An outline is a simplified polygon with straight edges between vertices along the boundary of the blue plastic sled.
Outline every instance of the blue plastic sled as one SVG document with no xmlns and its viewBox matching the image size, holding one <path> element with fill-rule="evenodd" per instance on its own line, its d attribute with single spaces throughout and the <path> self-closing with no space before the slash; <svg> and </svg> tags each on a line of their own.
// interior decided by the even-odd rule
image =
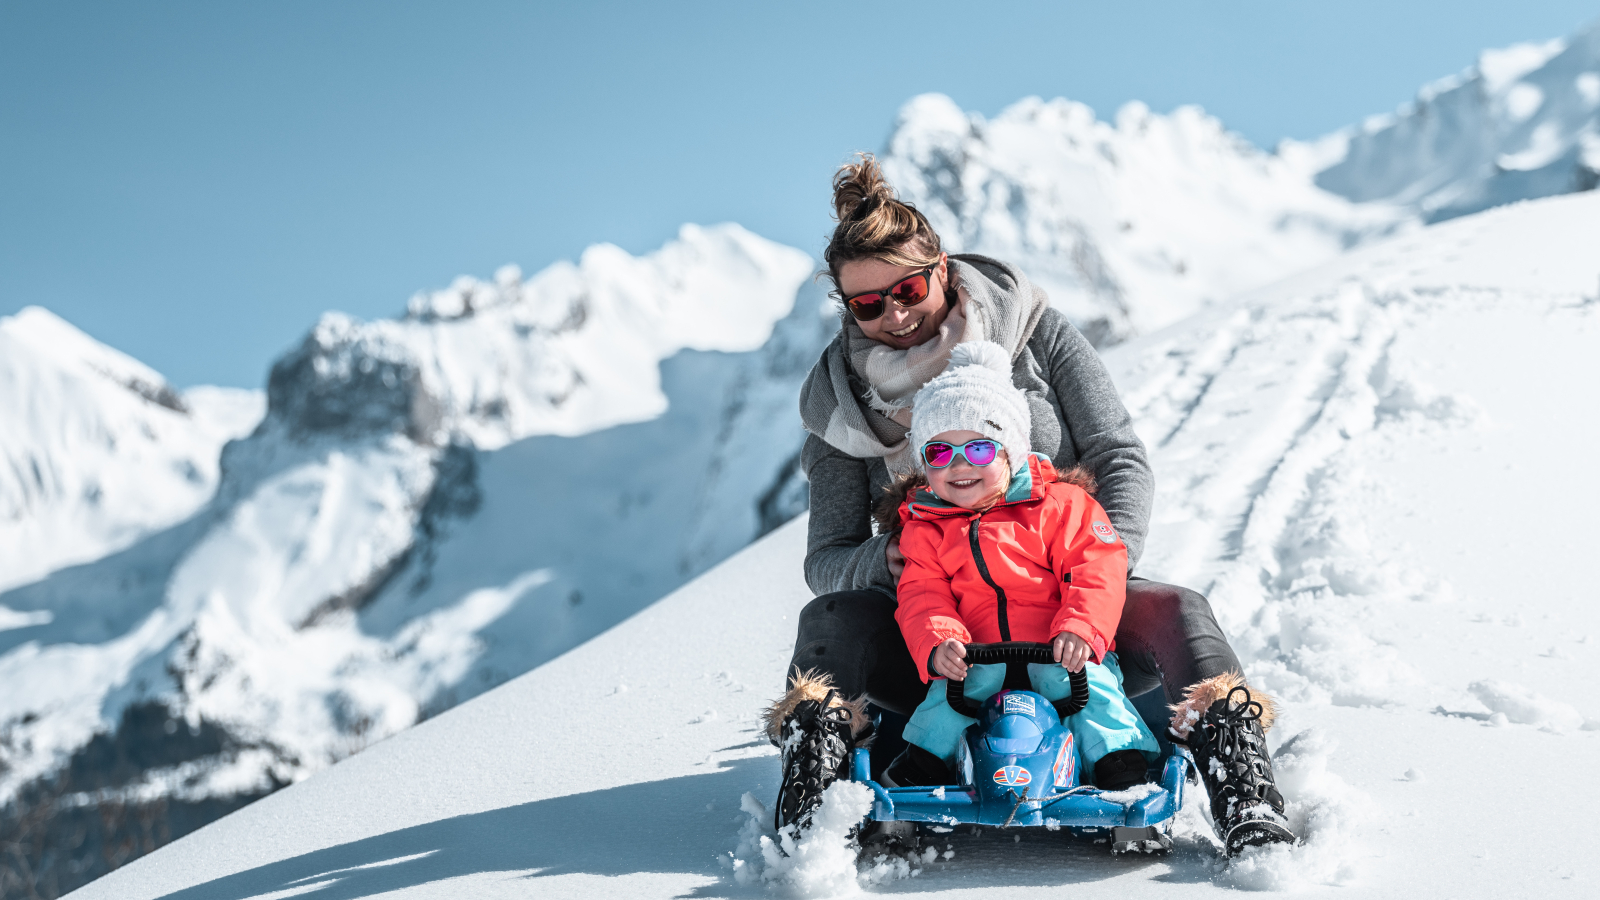
<svg viewBox="0 0 1600 900">
<path fill-rule="evenodd" d="M 864 747 L 854 750 L 851 776 L 874 791 L 875 801 L 868 822 L 909 824 L 891 828 L 902 833 L 919 825 L 951 827 L 959 824 L 1060 829 L 1097 841 L 1110 841 L 1112 852 L 1163 852 L 1171 848 L 1170 823 L 1181 807 L 1186 776 L 1193 762 L 1185 748 L 1177 747 L 1155 765 L 1159 778 L 1145 796 L 1125 802 L 1104 799 L 1104 792 L 1081 782 L 1079 761 L 1071 732 L 1062 720 L 1086 706 L 1089 686 L 1081 670 L 1071 678 L 1072 697 L 1054 703 L 1030 690 L 1005 689 L 977 705 L 961 694 L 962 682 L 950 681 L 947 696 L 952 708 L 979 721 L 968 728 L 958 749 L 959 784 L 936 787 L 887 787 L 871 779 L 870 751 Z M 1026 664 L 1053 662 L 1050 645 L 1027 642 L 966 645 L 968 665 L 1005 663 L 1008 670 L 1006 685 L 1026 684 Z"/>
</svg>

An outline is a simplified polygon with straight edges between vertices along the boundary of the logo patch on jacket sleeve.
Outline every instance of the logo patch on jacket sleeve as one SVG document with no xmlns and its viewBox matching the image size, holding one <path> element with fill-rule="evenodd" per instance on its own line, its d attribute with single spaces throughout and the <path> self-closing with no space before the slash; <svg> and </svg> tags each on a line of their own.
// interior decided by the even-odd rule
<svg viewBox="0 0 1600 900">
<path fill-rule="evenodd" d="M 1096 520 L 1091 523 L 1091 528 L 1096 537 L 1104 543 L 1114 543 L 1118 541 L 1118 535 L 1108 523 Z"/>
</svg>

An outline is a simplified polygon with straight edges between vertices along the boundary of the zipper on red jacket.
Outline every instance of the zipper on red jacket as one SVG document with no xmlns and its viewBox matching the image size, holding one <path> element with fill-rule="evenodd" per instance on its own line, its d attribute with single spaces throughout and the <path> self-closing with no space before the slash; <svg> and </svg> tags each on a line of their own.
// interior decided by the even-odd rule
<svg viewBox="0 0 1600 900">
<path fill-rule="evenodd" d="M 998 622 L 1002 641 L 1011 641 L 1007 609 L 1007 601 L 1005 593 L 992 578 L 980 549 L 979 538 L 979 529 L 981 522 L 981 513 L 973 518 L 969 531 L 970 545 L 975 563 L 982 578 L 995 592 L 997 597 Z"/>
</svg>

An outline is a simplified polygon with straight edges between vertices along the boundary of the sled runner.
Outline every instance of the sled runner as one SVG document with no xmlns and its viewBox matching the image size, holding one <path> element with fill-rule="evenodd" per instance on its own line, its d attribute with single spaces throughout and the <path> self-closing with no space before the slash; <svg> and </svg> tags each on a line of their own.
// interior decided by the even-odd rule
<svg viewBox="0 0 1600 900">
<path fill-rule="evenodd" d="M 1029 689 L 1028 663 L 1055 664 L 1049 644 L 1016 641 L 965 645 L 968 665 L 1005 664 L 1007 673 L 1003 690 L 978 704 L 963 695 L 963 682 L 947 681 L 948 704 L 959 713 L 979 720 L 968 728 L 958 748 L 957 783 L 934 787 L 888 787 L 871 778 L 870 749 L 854 749 L 850 777 L 872 789 L 875 799 L 867 823 L 882 823 L 878 832 L 909 837 L 917 826 L 953 826 L 959 824 L 1060 829 L 1110 844 L 1113 852 L 1163 852 L 1171 848 L 1170 825 L 1183 801 L 1183 787 L 1193 760 L 1186 749 L 1176 746 L 1149 771 L 1150 783 L 1113 795 L 1081 782 L 1082 767 L 1066 719 L 1089 703 L 1089 683 L 1083 670 L 1070 676 L 1071 696 L 1053 703 Z"/>
</svg>

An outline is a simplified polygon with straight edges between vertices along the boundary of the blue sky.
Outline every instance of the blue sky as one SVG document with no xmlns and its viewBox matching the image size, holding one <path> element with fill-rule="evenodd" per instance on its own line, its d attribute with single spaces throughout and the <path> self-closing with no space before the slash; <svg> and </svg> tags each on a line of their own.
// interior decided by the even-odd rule
<svg viewBox="0 0 1600 900">
<path fill-rule="evenodd" d="M 918 92 L 942 91 L 967 108 L 991 115 L 1025 95 L 1065 96 L 1091 104 L 1104 118 L 1134 98 L 1160 111 L 1195 102 L 1259 145 L 1316 136 L 1406 102 L 1422 84 L 1470 65 L 1481 48 L 1560 36 L 1600 17 L 1600 2 L 1262 2 L 759 3 L 243 2 L 0 2 L 0 315 L 37 303 L 162 371 L 177 384 L 262 385 L 269 362 L 330 308 L 369 318 L 397 313 L 412 293 L 515 261 L 529 273 L 602 240 L 642 253 L 667 240 L 682 222 L 737 221 L 765 236 L 817 253 L 827 232 L 827 178 L 853 150 L 879 148 L 901 103 Z"/>
</svg>

